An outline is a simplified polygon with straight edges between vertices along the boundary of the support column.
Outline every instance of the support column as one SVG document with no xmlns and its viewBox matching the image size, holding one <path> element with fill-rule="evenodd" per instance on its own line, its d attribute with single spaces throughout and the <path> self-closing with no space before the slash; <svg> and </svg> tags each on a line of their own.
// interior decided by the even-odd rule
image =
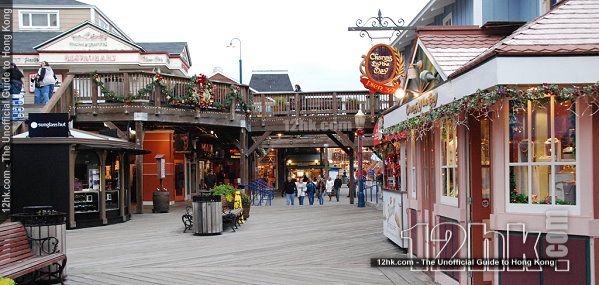
<svg viewBox="0 0 599 285">
<path fill-rule="evenodd" d="M 69 205 L 68 220 L 70 228 L 76 228 L 75 214 L 74 203 L 74 191 L 75 169 L 75 165 L 77 153 L 75 145 L 70 145 L 69 148 Z"/>
<path fill-rule="evenodd" d="M 103 151 L 98 151 L 97 154 L 100 158 L 100 163 L 99 167 L 100 179 L 99 199 L 100 203 L 100 217 L 104 226 L 108 223 L 106 213 L 106 184 L 105 180 L 106 170 L 107 151 L 105 150 Z"/>
<path fill-rule="evenodd" d="M 352 151 L 348 153 L 349 157 L 350 175 L 349 173 L 350 181 L 349 192 L 350 200 L 350 204 L 354 204 L 355 194 L 355 179 L 354 175 L 355 171 L 354 164 L 354 152 Z"/>
<path fill-rule="evenodd" d="M 143 155 L 136 155 L 136 188 L 136 214 L 142 214 L 143 212 Z M 135 124 L 136 138 L 136 142 L 142 150 L 143 148 L 143 135 L 144 137 L 143 123 L 138 120 Z"/>
<path fill-rule="evenodd" d="M 248 142 L 247 131 L 245 128 L 241 128 L 240 133 L 240 140 L 239 138 L 241 156 L 240 159 L 240 176 L 242 184 L 249 184 L 249 167 L 250 167 L 249 163 Z M 246 194 L 250 194 L 248 188 L 244 187 Z"/>
</svg>

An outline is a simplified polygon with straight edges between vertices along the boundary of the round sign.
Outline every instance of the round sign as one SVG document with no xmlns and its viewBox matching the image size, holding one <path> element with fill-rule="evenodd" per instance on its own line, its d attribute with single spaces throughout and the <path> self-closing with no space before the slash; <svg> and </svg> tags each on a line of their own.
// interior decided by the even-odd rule
<svg viewBox="0 0 599 285">
<path fill-rule="evenodd" d="M 369 79 L 380 84 L 384 84 L 394 79 L 396 72 L 397 58 L 395 53 L 393 47 L 385 44 L 377 44 L 371 48 L 366 57 L 366 74 Z"/>
<path fill-rule="evenodd" d="M 484 198 L 483 200 L 482 198 L 482 205 L 485 209 L 486 208 L 489 206 L 489 200 L 488 198 Z"/>
</svg>

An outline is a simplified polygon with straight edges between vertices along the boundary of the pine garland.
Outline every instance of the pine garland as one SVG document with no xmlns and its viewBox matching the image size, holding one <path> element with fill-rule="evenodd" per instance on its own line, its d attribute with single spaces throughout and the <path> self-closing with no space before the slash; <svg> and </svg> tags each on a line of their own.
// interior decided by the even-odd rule
<svg viewBox="0 0 599 285">
<path fill-rule="evenodd" d="M 535 105 L 543 105 L 549 103 L 550 99 L 549 95 L 553 95 L 556 101 L 560 103 L 576 99 L 582 97 L 587 97 L 591 99 L 591 104 L 599 105 L 599 82 L 592 85 L 583 87 L 561 88 L 556 85 L 542 84 L 544 85 L 526 90 L 513 89 L 502 86 L 498 86 L 492 90 L 477 90 L 474 94 L 466 96 L 460 99 L 454 99 L 452 102 L 415 117 L 410 118 L 396 125 L 383 129 L 383 135 L 388 136 L 408 130 L 415 130 L 419 133 L 420 137 L 425 133 L 432 128 L 432 123 L 443 118 L 453 118 L 457 123 L 465 124 L 465 121 L 460 122 L 460 115 L 462 112 L 466 115 L 472 115 L 478 118 L 484 117 L 488 117 L 492 111 L 490 107 L 494 105 L 502 99 L 506 97 L 511 99 L 511 106 L 515 111 L 520 110 L 525 110 L 529 100 Z"/>
<path fill-rule="evenodd" d="M 132 100 L 140 99 L 154 90 L 156 86 L 160 87 L 162 93 L 168 96 L 172 96 L 173 92 L 164 81 L 162 76 L 159 74 L 155 74 L 153 80 L 143 88 L 139 90 L 134 94 L 118 95 L 113 91 L 106 88 L 99 73 L 95 71 L 90 74 L 100 88 L 101 92 L 108 98 L 108 101 L 130 103 L 131 99 Z"/>
</svg>

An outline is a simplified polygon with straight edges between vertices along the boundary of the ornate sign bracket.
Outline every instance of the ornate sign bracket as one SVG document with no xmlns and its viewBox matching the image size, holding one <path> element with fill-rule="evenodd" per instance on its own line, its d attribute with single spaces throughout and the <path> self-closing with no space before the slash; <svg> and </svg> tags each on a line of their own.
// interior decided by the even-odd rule
<svg viewBox="0 0 599 285">
<path fill-rule="evenodd" d="M 391 42 L 391 39 L 400 35 L 400 31 L 405 30 L 414 30 L 415 27 L 404 26 L 405 21 L 401 18 L 396 21 L 388 17 L 383 17 L 379 8 L 378 16 L 369 18 L 365 21 L 358 19 L 356 22 L 356 27 L 348 27 L 348 31 L 359 31 L 361 37 L 368 36 L 371 40 L 376 39 L 387 39 Z M 369 31 L 392 31 L 389 37 L 381 36 L 378 37 L 370 35 Z"/>
</svg>

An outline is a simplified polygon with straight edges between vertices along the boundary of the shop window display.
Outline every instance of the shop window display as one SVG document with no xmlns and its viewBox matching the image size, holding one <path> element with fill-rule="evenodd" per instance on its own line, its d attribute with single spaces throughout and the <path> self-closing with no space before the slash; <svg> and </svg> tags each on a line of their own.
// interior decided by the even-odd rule
<svg viewBox="0 0 599 285">
<path fill-rule="evenodd" d="M 458 162 L 457 143 L 458 145 L 457 136 L 457 128 L 453 121 L 454 120 L 446 119 L 441 124 L 441 179 L 441 193 L 442 197 L 457 198 L 459 189 L 458 186 Z"/>
<path fill-rule="evenodd" d="M 552 97 L 547 97 L 541 102 L 534 103 L 529 102 L 526 106 L 518 108 L 510 102 L 509 129 L 510 133 L 509 142 L 510 159 L 509 168 L 509 180 L 510 202 L 517 204 L 572 205 L 576 205 L 576 123 L 575 104 L 569 101 L 559 102 Z"/>
</svg>

